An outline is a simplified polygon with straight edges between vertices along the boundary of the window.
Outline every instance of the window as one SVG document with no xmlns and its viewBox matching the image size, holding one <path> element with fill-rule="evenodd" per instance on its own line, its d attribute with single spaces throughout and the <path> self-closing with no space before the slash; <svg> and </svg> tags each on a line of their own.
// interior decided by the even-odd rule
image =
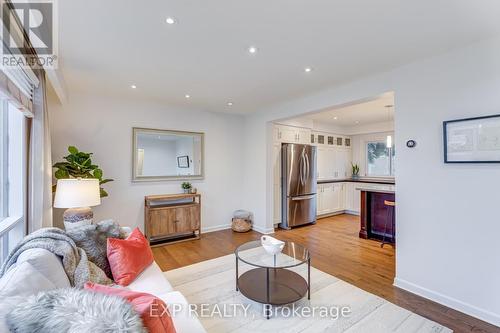
<svg viewBox="0 0 500 333">
<path fill-rule="evenodd" d="M 24 236 L 26 232 L 25 221 L 25 206 L 26 166 L 26 120 L 24 115 L 18 109 L 8 102 L 0 100 L 0 153 L 1 157 L 0 178 L 0 263 L 3 262 L 10 251 Z"/>
<path fill-rule="evenodd" d="M 388 148 L 385 141 L 379 141 L 375 142 L 368 142 L 366 146 L 367 158 L 367 176 L 394 176 L 395 169 L 394 166 L 395 152 L 394 148 Z"/>
</svg>

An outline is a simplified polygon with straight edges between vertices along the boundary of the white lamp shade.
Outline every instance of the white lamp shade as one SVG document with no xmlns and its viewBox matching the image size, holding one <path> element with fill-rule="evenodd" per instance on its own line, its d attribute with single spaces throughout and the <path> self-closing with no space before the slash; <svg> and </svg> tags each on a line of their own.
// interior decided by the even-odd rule
<svg viewBox="0 0 500 333">
<path fill-rule="evenodd" d="M 57 186 L 54 203 L 54 208 L 71 208 L 88 207 L 100 205 L 101 201 L 100 198 L 99 179 L 59 179 L 57 182 Z"/>
</svg>

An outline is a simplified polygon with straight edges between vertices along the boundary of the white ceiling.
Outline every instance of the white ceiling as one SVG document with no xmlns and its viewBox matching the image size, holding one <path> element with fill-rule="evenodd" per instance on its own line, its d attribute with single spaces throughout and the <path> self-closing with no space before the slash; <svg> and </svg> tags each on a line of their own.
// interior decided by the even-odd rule
<svg viewBox="0 0 500 333">
<path fill-rule="evenodd" d="M 343 127 L 353 127 L 385 122 L 394 122 L 394 112 L 395 110 L 393 94 L 389 93 L 375 100 L 329 110 L 303 117 L 305 119 L 311 119 L 317 122 L 335 125 Z M 393 106 L 389 108 L 386 106 Z"/>
<path fill-rule="evenodd" d="M 478 40 L 500 33 L 500 0 L 426 0 L 412 1 L 390 0 L 215 0 L 153 0 L 147 1 L 125 0 L 59 0 L 59 34 L 61 67 L 70 93 L 80 90 L 107 95 L 126 96 L 135 95 L 170 105 L 225 112 L 246 113 L 313 92 L 322 88 L 386 70 Z M 168 16 L 176 17 L 178 24 L 169 25 L 164 22 Z M 248 47 L 254 45 L 259 50 L 255 55 L 248 54 Z M 308 65 L 314 69 L 309 74 L 303 71 Z M 230 107 L 226 104 L 230 101 L 235 104 Z"/>
</svg>

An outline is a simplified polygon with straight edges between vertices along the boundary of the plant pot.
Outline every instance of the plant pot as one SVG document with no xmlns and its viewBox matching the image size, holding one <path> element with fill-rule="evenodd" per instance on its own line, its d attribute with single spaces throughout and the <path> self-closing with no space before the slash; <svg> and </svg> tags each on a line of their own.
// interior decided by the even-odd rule
<svg viewBox="0 0 500 333">
<path fill-rule="evenodd" d="M 191 193 L 191 189 L 183 189 L 185 194 L 190 194 Z"/>
<path fill-rule="evenodd" d="M 357 180 L 359 179 L 359 175 L 358 174 L 354 175 L 353 173 L 352 178 L 352 179 Z"/>
</svg>

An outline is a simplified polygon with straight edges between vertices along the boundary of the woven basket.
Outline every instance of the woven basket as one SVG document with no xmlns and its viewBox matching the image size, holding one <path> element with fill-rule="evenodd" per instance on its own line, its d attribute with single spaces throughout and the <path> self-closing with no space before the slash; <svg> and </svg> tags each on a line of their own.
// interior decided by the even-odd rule
<svg viewBox="0 0 500 333">
<path fill-rule="evenodd" d="M 252 222 L 246 219 L 234 218 L 232 220 L 232 230 L 236 232 L 247 232 L 251 230 L 252 226 Z"/>
</svg>

